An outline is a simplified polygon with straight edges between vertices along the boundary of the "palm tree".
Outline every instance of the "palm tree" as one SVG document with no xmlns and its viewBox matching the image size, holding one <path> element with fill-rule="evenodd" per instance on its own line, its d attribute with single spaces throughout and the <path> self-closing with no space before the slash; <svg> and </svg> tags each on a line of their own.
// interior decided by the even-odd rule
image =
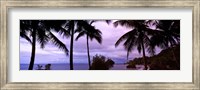
<svg viewBox="0 0 200 90">
<path fill-rule="evenodd" d="M 70 70 L 73 70 L 73 49 L 74 37 L 75 29 L 79 27 L 80 26 L 76 24 L 81 21 L 79 20 L 64 20 L 67 22 L 64 22 L 64 23 L 64 27 L 62 27 L 68 31 L 66 32 L 64 32 L 63 36 L 68 37 L 70 36 L 70 58 L 69 56 L 70 62 Z M 60 24 L 61 27 L 63 24 L 61 23 Z M 69 34 L 64 34 L 67 33 Z"/>
<path fill-rule="evenodd" d="M 146 23 L 146 20 L 118 20 L 113 23 L 116 28 L 119 25 L 127 27 L 132 29 L 132 30 L 128 32 L 121 36 L 115 44 L 116 48 L 121 42 L 125 41 L 123 45 L 127 51 L 127 58 L 129 54 L 134 48 L 138 48 L 137 49 L 140 54 L 142 50 L 144 63 L 145 69 L 146 71 L 147 69 L 147 63 L 145 49 L 148 49 L 149 54 L 150 53 L 155 53 L 152 51 L 154 51 L 152 47 L 151 49 L 150 42 L 151 44 L 149 37 L 149 35 L 152 30 L 149 28 L 148 27 Z"/>
<path fill-rule="evenodd" d="M 70 58 L 69 56 L 70 60 L 70 70 L 73 70 L 73 47 L 74 35 L 75 27 L 76 29 L 77 20 L 66 20 L 65 24 L 64 22 L 64 27 L 67 31 L 69 34 L 70 35 L 66 34 L 63 34 L 63 36 L 68 37 L 70 36 Z M 61 23 L 60 27 L 62 25 Z"/>
<path fill-rule="evenodd" d="M 165 46 L 168 47 L 173 47 L 175 45 L 180 43 L 180 21 L 178 20 L 159 20 L 159 23 L 157 24 L 157 28 L 160 32 L 160 34 L 164 37 L 162 38 L 164 43 L 165 40 Z M 160 40 L 158 41 L 163 41 L 161 40 Z"/>
<path fill-rule="evenodd" d="M 62 36 L 66 37 L 66 38 L 70 37 L 70 55 L 69 59 L 70 63 L 70 70 L 73 70 L 73 50 L 74 36 L 75 30 L 78 26 L 77 27 L 77 22 L 80 20 L 61 20 L 61 21 L 56 23 L 56 24 L 51 22 L 49 23 L 48 24 L 49 27 L 53 26 L 56 31 Z M 53 21 L 52 19 L 51 21 Z"/>
<path fill-rule="evenodd" d="M 87 48 L 88 60 L 89 69 L 91 69 L 91 64 L 89 50 L 89 39 L 92 40 L 94 39 L 98 41 L 97 42 L 101 44 L 102 40 L 101 31 L 97 29 L 96 30 L 94 26 L 92 26 L 92 23 L 95 21 L 79 21 L 78 24 L 79 28 L 77 28 L 76 32 L 79 32 L 78 36 L 76 37 L 76 41 L 77 40 L 81 37 L 85 35 L 86 35 Z"/>
<path fill-rule="evenodd" d="M 41 48 L 44 48 L 46 43 L 47 45 L 48 41 L 50 41 L 60 49 L 65 51 L 66 54 L 68 54 L 68 50 L 66 46 L 53 34 L 49 28 L 46 28 L 44 21 L 40 20 L 20 20 L 20 35 L 23 39 L 24 38 L 29 41 L 32 45 L 31 59 L 30 61 L 29 68 L 27 69 L 32 70 L 33 70 L 33 67 L 35 59 L 35 55 L 36 43 L 36 39 L 40 44 Z M 31 39 L 32 37 L 32 41 Z"/>
<path fill-rule="evenodd" d="M 73 49 L 74 37 L 75 29 L 79 28 L 80 26 L 81 28 L 80 24 L 76 24 L 82 20 L 63 20 L 66 22 L 59 22 L 55 25 L 51 23 L 50 22 L 49 26 L 54 26 L 56 30 L 59 29 L 58 32 L 59 33 L 63 36 L 68 38 L 69 36 L 70 38 L 70 58 L 69 56 L 70 62 L 70 70 L 73 70 Z M 62 27 L 61 29 L 60 31 L 60 27 Z"/>
<path fill-rule="evenodd" d="M 155 30 L 156 32 L 151 38 L 152 45 L 155 47 L 156 46 L 157 46 L 164 49 L 169 47 L 173 48 L 171 50 L 172 52 L 173 60 L 176 62 L 178 69 L 180 64 L 176 59 L 173 47 L 177 45 L 178 44 L 180 44 L 180 21 L 178 20 L 158 20 L 158 23 L 156 25 L 157 29 Z"/>
</svg>

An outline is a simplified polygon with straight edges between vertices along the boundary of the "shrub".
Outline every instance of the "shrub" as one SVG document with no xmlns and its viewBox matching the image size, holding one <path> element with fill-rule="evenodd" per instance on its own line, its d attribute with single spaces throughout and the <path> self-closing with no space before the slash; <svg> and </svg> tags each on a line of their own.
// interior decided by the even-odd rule
<svg viewBox="0 0 200 90">
<path fill-rule="evenodd" d="M 106 57 L 101 55 L 95 55 L 93 58 L 92 65 L 91 66 L 91 70 L 107 70 L 111 68 L 111 66 L 112 68 L 115 63 L 113 60 L 109 59 L 106 60 Z"/>
<path fill-rule="evenodd" d="M 136 65 L 134 61 L 129 61 L 127 67 L 128 68 L 136 68 Z"/>
<path fill-rule="evenodd" d="M 112 66 L 116 63 L 111 59 L 110 58 L 105 62 L 108 67 L 109 68 L 114 67 Z"/>
</svg>

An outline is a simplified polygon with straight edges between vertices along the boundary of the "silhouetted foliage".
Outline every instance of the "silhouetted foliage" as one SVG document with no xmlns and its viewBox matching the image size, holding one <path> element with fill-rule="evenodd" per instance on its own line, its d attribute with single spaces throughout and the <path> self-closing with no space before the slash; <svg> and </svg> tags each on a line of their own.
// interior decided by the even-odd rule
<svg viewBox="0 0 200 90">
<path fill-rule="evenodd" d="M 70 60 L 70 70 L 73 70 L 73 53 L 74 35 L 75 33 L 79 33 L 76 39 L 76 40 L 80 37 L 86 34 L 87 35 L 86 39 L 87 38 L 88 58 L 89 63 L 89 67 L 90 67 L 90 63 L 89 50 L 88 39 L 89 37 L 92 41 L 92 39 L 96 39 L 100 44 L 102 40 L 101 36 L 101 32 L 98 30 L 94 28 L 95 27 L 90 24 L 90 22 L 89 24 L 87 20 L 66 20 L 66 22 L 64 26 L 65 29 L 69 32 L 70 36 L 70 58 L 69 56 Z M 69 37 L 69 35 L 65 35 L 63 36 Z M 93 22 L 92 20 L 91 22 Z"/>
<path fill-rule="evenodd" d="M 127 62 L 128 64 L 127 68 L 135 68 L 135 64 L 144 64 L 146 70 L 148 64 L 151 69 L 172 69 L 170 70 L 176 69 L 180 69 L 180 20 L 117 20 L 112 24 L 116 27 L 119 25 L 132 29 L 123 35 L 116 41 L 115 46 L 117 47 L 122 42 L 124 47 L 127 52 L 127 60 L 130 53 L 135 49 L 137 49 L 138 53 L 142 53 L 143 57 L 141 58 L 136 58 L 132 61 Z M 92 66 L 91 64 L 89 48 L 89 39 L 91 40 L 95 39 L 98 43 L 102 43 L 102 35 L 101 31 L 95 28 L 92 23 L 99 21 L 105 22 L 109 24 L 114 21 L 111 20 L 20 20 L 20 36 L 28 41 L 32 46 L 31 58 L 29 66 L 29 70 L 32 70 L 34 65 L 36 46 L 36 42 L 39 42 L 41 48 L 45 48 L 45 45 L 50 42 L 62 50 L 68 55 L 68 50 L 65 44 L 58 39 L 54 33 L 57 33 L 62 36 L 68 38 L 70 37 L 70 54 L 69 58 L 70 62 L 70 70 L 73 70 L 73 53 L 74 33 L 78 33 L 76 40 L 85 35 L 86 35 L 87 50 L 88 60 L 89 69 L 98 70 L 107 70 L 112 67 L 115 63 L 111 59 L 107 59 L 105 56 L 99 55 L 94 56 L 93 59 Z M 153 56 L 157 47 L 163 49 L 158 55 Z M 151 56 L 149 57 L 145 56 L 147 51 Z M 155 29 L 152 29 L 151 26 L 155 26 Z"/>
<path fill-rule="evenodd" d="M 50 41 L 51 42 L 60 49 L 65 51 L 65 52 L 68 56 L 68 50 L 66 46 L 55 36 L 52 32 L 53 29 L 51 29 L 56 27 L 52 26 L 49 26 L 47 22 L 49 21 L 41 20 L 20 20 L 20 37 L 24 38 L 29 42 L 31 43 L 32 47 L 31 58 L 29 66 L 29 68 L 27 69 L 32 70 L 33 68 L 35 57 L 36 41 L 38 41 L 42 49 L 43 48 L 44 48 L 46 44 Z M 51 20 L 51 23 L 55 23 L 57 22 L 52 22 Z"/>
<path fill-rule="evenodd" d="M 111 59 L 110 58 L 105 62 L 108 67 L 109 68 L 114 67 L 112 66 L 116 63 Z"/>
<path fill-rule="evenodd" d="M 93 22 L 97 22 L 96 21 L 90 20 L 81 20 L 83 21 L 79 21 L 77 24 L 79 25 L 79 29 L 78 27 L 75 32 L 78 32 L 79 33 L 77 37 L 76 36 L 76 40 L 77 40 L 81 37 L 85 35 L 86 35 L 87 50 L 88 57 L 88 61 L 89 69 L 91 68 L 91 64 L 89 50 L 89 38 L 91 40 L 95 39 L 97 42 L 101 44 L 102 40 L 102 38 L 101 34 L 102 34 L 100 30 L 97 29 L 93 26 L 92 25 Z"/>
<path fill-rule="evenodd" d="M 106 59 L 106 57 L 101 55 L 96 55 L 93 57 L 93 61 L 91 66 L 91 70 L 107 70 L 111 68 L 111 66 L 112 68 L 114 64 L 115 64 L 113 60 L 109 59 Z"/>
<path fill-rule="evenodd" d="M 150 35 L 151 35 L 153 30 L 147 26 L 146 20 L 119 20 L 115 22 L 114 21 L 114 26 L 117 27 L 119 25 L 124 26 L 128 28 L 131 28 L 132 30 L 126 33 L 119 38 L 115 44 L 116 47 L 121 43 L 124 41 L 123 47 L 124 45 L 125 50 L 127 50 L 127 60 L 128 58 L 129 54 L 134 48 L 138 48 L 137 49 L 140 54 L 142 51 L 143 56 L 144 64 L 146 71 L 147 69 L 147 62 L 146 58 L 145 49 L 148 49 L 149 54 L 150 53 L 154 53 L 154 49 L 151 46 L 151 42 L 149 36 Z"/>
<path fill-rule="evenodd" d="M 157 55 L 149 57 L 147 57 L 148 61 L 148 65 L 149 65 L 151 70 L 179 70 L 180 68 L 180 45 L 176 45 L 176 46 L 163 50 Z M 136 58 L 133 60 L 131 60 L 128 62 L 127 63 L 129 67 L 133 65 L 131 64 L 140 65 L 144 63 L 144 61 L 143 63 L 142 58 Z M 174 62 L 173 55 L 171 52 L 172 49 L 174 49 L 175 53 L 176 60 L 179 60 L 176 62 L 175 60 Z"/>
<path fill-rule="evenodd" d="M 175 45 L 179 44 L 180 40 L 180 20 L 119 20 L 115 22 L 114 21 L 114 26 L 118 26 L 119 25 L 124 26 L 128 28 L 131 28 L 132 30 L 126 33 L 121 37 L 119 39 L 116 43 L 115 46 L 117 46 L 122 42 L 124 41 L 124 47 L 126 51 L 127 49 L 127 60 L 128 58 L 129 54 L 134 48 L 138 48 L 137 49 L 140 54 L 142 50 L 143 56 L 143 58 L 145 69 L 147 69 L 147 63 L 148 59 L 145 54 L 146 50 L 150 55 L 154 55 L 156 46 L 161 48 L 164 49 L 171 47 L 172 47 Z M 176 63 L 178 67 L 178 60 L 176 60 L 176 56 L 175 58 L 173 47 L 171 50 L 173 60 L 176 62 Z M 152 25 L 156 27 L 156 29 L 152 29 L 150 28 Z M 134 64 L 132 65 L 131 66 L 129 65 L 128 67 L 134 66 Z"/>
<path fill-rule="evenodd" d="M 156 46 L 162 49 L 165 49 L 170 47 L 171 48 L 172 48 L 171 50 L 173 62 L 174 60 L 176 65 L 177 64 L 176 66 L 179 66 L 179 60 L 175 59 L 178 57 L 176 57 L 174 49 L 172 47 L 177 46 L 175 45 L 180 44 L 180 20 L 158 20 L 158 23 L 155 24 L 157 29 L 153 31 L 156 31 L 152 34 L 155 34 L 150 38 L 151 40 L 151 44 L 154 49 Z"/>
<path fill-rule="evenodd" d="M 127 64 L 127 68 L 136 68 L 136 63 L 132 61 L 127 62 L 128 66 Z M 141 61 L 141 60 L 140 59 L 140 61 Z M 142 62 L 142 64 L 143 64 L 143 63 Z"/>
</svg>

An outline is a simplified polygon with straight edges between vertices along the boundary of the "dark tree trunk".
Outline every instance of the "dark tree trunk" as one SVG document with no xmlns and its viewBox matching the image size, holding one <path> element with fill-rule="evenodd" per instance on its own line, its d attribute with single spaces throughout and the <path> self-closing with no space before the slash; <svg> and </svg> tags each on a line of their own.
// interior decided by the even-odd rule
<svg viewBox="0 0 200 90">
<path fill-rule="evenodd" d="M 33 29 L 32 40 L 32 49 L 31 58 L 28 70 L 33 70 L 34 62 L 35 58 L 35 54 L 36 40 L 36 30 Z"/>
<path fill-rule="evenodd" d="M 128 60 L 129 52 L 127 50 L 127 62 Z"/>
<path fill-rule="evenodd" d="M 147 62 L 145 52 L 144 46 L 144 42 L 142 40 L 142 48 L 143 54 L 143 58 L 145 69 L 146 71 L 147 69 Z"/>
<path fill-rule="evenodd" d="M 91 68 L 91 64 L 89 51 L 89 46 L 88 35 L 87 36 L 87 49 L 88 59 L 89 71 Z"/>
<path fill-rule="evenodd" d="M 74 28 L 70 29 L 72 30 L 71 33 L 72 31 L 71 36 L 70 49 L 70 70 L 73 70 L 73 42 L 74 38 L 73 40 L 74 36 Z"/>
</svg>

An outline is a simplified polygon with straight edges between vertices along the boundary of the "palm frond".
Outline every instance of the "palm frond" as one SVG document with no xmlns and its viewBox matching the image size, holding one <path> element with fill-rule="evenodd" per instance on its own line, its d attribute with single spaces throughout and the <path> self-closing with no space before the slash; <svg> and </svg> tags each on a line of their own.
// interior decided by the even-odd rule
<svg viewBox="0 0 200 90">
<path fill-rule="evenodd" d="M 131 20 L 118 20 L 120 21 L 116 21 L 113 23 L 114 27 L 116 27 L 120 25 L 123 26 L 128 27 L 132 27 L 130 28 L 135 27 L 132 25 L 134 24 L 129 21 Z"/>
<path fill-rule="evenodd" d="M 141 53 L 142 47 L 143 42 L 144 44 L 143 37 L 143 33 L 139 33 L 137 38 L 135 39 L 134 46 L 137 46 L 137 49 L 139 53 Z"/>
<path fill-rule="evenodd" d="M 152 43 L 150 38 L 146 35 L 145 34 L 143 40 L 145 47 L 146 49 L 147 47 L 147 52 L 151 54 L 149 55 L 154 55 L 155 53 L 155 47 L 154 43 Z"/>
<path fill-rule="evenodd" d="M 143 42 L 145 47 L 147 47 L 151 45 L 150 38 L 146 35 L 144 35 L 143 38 Z"/>
<path fill-rule="evenodd" d="M 77 41 L 79 38 L 85 35 L 85 32 L 79 32 L 79 33 L 75 40 Z"/>
<path fill-rule="evenodd" d="M 125 41 L 124 46 L 126 51 L 127 49 L 127 52 L 131 52 L 134 48 L 135 47 L 134 44 L 134 40 L 129 41 L 127 44 Z M 128 42 L 128 39 L 127 40 Z"/>
<path fill-rule="evenodd" d="M 65 30 L 68 30 L 70 35 L 72 34 L 72 29 L 73 31 L 76 25 L 77 20 L 76 22 L 76 20 L 67 20 L 65 26 L 63 27 L 67 29 Z"/>
<path fill-rule="evenodd" d="M 100 34 L 102 34 L 100 30 L 94 28 L 94 26 L 91 26 L 89 30 L 88 28 L 87 34 L 91 40 L 94 39 L 99 43 L 101 44 L 102 42 L 102 35 Z"/>
<path fill-rule="evenodd" d="M 40 44 L 41 48 L 44 48 L 45 44 L 47 44 L 47 43 L 49 40 L 49 38 L 46 34 L 45 30 L 40 28 L 39 27 L 36 31 L 37 40 Z"/>
<path fill-rule="evenodd" d="M 141 53 L 141 48 L 142 50 L 141 44 L 138 44 L 137 47 L 138 52 Z"/>
<path fill-rule="evenodd" d="M 136 37 L 137 31 L 133 29 L 133 30 L 130 31 L 131 33 L 129 37 L 128 37 L 124 43 L 124 46 L 127 51 L 129 51 L 129 52 L 133 49 Z"/>
<path fill-rule="evenodd" d="M 100 31 L 96 30 L 96 32 L 93 36 L 96 41 L 101 44 L 102 42 L 102 36 Z"/>
<path fill-rule="evenodd" d="M 149 47 L 148 45 L 147 51 L 151 56 L 155 55 L 155 47 L 154 47 L 150 45 Z"/>
<path fill-rule="evenodd" d="M 91 40 L 96 39 L 94 40 L 98 40 L 96 41 L 101 44 L 102 40 L 102 38 L 101 34 L 102 34 L 100 30 L 96 29 L 95 27 L 91 25 L 93 23 L 92 22 L 96 22 L 92 20 L 92 21 L 88 21 L 81 20 L 77 22 L 77 28 L 76 32 L 79 32 L 79 35 L 77 37 L 78 39 L 81 35 L 82 37 L 84 34 L 88 36 L 90 39 Z M 89 22 L 91 22 L 90 25 Z"/>
<path fill-rule="evenodd" d="M 51 39 L 51 42 L 60 49 L 64 51 L 66 54 L 67 55 L 68 55 L 68 51 L 69 52 L 67 48 L 64 43 L 59 40 L 53 33 L 49 32 L 49 34 L 48 34 Z"/>
<path fill-rule="evenodd" d="M 107 24 L 110 24 L 112 21 L 113 20 L 105 20 Z"/>
<path fill-rule="evenodd" d="M 20 37 L 24 38 L 25 39 L 32 44 L 32 42 L 30 38 L 24 33 L 20 32 Z"/>
<path fill-rule="evenodd" d="M 132 35 L 132 31 L 130 31 L 126 33 L 119 38 L 115 44 L 115 47 L 117 47 L 121 42 L 125 40 Z"/>
</svg>

